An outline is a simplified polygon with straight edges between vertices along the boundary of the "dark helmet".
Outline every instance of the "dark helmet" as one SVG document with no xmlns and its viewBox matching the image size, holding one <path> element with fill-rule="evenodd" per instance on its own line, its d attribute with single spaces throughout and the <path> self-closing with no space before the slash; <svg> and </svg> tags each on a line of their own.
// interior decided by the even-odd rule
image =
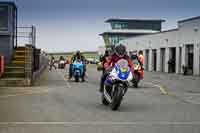
<svg viewBox="0 0 200 133">
<path fill-rule="evenodd" d="M 77 55 L 75 56 L 80 56 L 80 51 L 78 49 L 75 54 Z"/>
<path fill-rule="evenodd" d="M 139 53 L 140 55 L 143 54 L 143 51 L 140 50 Z"/>
<path fill-rule="evenodd" d="M 125 56 L 126 54 L 126 47 L 124 45 L 120 44 L 116 46 L 115 49 L 115 53 L 119 56 Z"/>
<path fill-rule="evenodd" d="M 105 56 L 109 56 L 112 55 L 112 49 L 111 48 L 107 48 L 105 51 Z"/>
<path fill-rule="evenodd" d="M 139 58 L 138 57 L 136 53 L 132 53 L 134 54 L 130 54 L 132 55 L 130 56 L 132 60 Z"/>
</svg>

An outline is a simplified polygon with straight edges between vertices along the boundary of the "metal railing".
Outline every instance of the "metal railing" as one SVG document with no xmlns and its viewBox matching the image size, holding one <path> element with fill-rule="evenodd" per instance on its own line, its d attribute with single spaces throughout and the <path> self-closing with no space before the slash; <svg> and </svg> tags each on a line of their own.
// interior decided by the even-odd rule
<svg viewBox="0 0 200 133">
<path fill-rule="evenodd" d="M 36 27 L 34 26 L 30 26 L 32 27 L 17 27 L 17 46 L 23 46 L 27 45 L 27 44 L 32 46 L 35 47 L 36 47 Z"/>
</svg>

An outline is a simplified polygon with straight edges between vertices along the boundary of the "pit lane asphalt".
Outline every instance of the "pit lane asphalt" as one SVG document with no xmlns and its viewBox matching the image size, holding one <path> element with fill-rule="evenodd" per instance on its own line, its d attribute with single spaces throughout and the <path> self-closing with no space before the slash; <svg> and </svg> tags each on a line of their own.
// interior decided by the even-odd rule
<svg viewBox="0 0 200 133">
<path fill-rule="evenodd" d="M 0 97 L 0 133 L 14 133 L 18 132 L 23 133 L 68 133 L 100 133 L 104 132 L 113 133 L 139 133 L 143 132 L 152 133 L 179 133 L 177 132 L 186 133 L 200 133 L 200 106 L 197 104 L 191 104 L 170 96 L 168 95 L 162 95 L 159 89 L 155 86 L 146 83 L 142 81 L 139 89 L 130 88 L 123 101 L 118 111 L 113 111 L 108 107 L 101 104 L 100 97 L 98 90 L 99 84 L 100 72 L 97 72 L 94 66 L 88 66 L 88 77 L 87 82 L 83 83 L 68 82 L 66 79 L 67 78 L 67 74 L 66 70 L 56 70 L 50 71 L 46 70 L 36 82 L 34 87 L 20 88 L 8 88 L 7 92 L 4 87 L 4 93 L 0 93 L 4 97 Z M 20 89 L 26 91 L 18 91 Z M 12 93 L 12 95 L 7 95 Z"/>
</svg>

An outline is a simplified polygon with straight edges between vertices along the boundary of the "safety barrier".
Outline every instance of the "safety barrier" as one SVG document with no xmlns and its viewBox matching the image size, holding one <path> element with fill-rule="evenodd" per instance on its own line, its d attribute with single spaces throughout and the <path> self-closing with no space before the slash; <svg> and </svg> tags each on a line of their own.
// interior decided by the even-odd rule
<svg viewBox="0 0 200 133">
<path fill-rule="evenodd" d="M 0 56 L 0 77 L 3 75 L 5 66 L 4 67 L 5 64 L 4 63 L 5 59 L 4 61 L 4 56 Z"/>
</svg>

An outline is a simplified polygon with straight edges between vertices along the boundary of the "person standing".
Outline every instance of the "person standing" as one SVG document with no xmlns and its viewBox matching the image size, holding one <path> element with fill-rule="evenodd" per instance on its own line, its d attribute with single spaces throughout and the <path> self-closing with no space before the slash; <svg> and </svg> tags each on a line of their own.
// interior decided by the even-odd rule
<svg viewBox="0 0 200 133">
<path fill-rule="evenodd" d="M 143 51 L 140 50 L 139 53 L 138 58 L 140 63 L 141 69 L 141 79 L 145 78 L 144 77 L 144 58 Z"/>
<path fill-rule="evenodd" d="M 49 69 L 51 72 L 52 68 L 53 66 L 55 70 L 56 69 L 58 68 L 55 66 L 55 59 L 52 54 L 50 61 L 50 68 Z"/>
</svg>

